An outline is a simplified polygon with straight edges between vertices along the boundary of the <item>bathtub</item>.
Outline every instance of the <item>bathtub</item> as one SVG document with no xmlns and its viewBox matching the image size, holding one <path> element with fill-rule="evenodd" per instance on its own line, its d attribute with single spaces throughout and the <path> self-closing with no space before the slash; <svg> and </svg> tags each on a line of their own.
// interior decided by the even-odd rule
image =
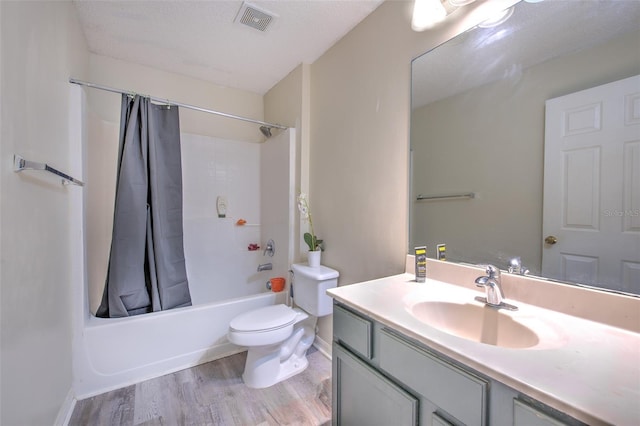
<svg viewBox="0 0 640 426">
<path fill-rule="evenodd" d="M 284 293 L 273 293 L 269 292 L 222 302 L 199 305 L 125 318 L 98 318 L 91 315 L 85 319 L 84 327 L 76 338 L 76 358 L 74 362 L 74 392 L 77 399 L 82 399 L 230 355 L 245 350 L 228 342 L 226 335 L 231 319 L 241 313 L 260 307 L 284 302 Z"/>
</svg>

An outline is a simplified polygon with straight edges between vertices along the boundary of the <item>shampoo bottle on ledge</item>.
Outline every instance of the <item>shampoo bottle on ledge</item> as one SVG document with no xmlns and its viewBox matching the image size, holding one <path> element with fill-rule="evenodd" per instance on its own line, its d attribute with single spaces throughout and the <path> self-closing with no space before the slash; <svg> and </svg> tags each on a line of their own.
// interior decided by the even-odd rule
<svg viewBox="0 0 640 426">
<path fill-rule="evenodd" d="M 426 281 L 426 269 L 427 247 L 425 246 L 415 247 L 415 270 L 416 282 L 423 283 Z"/>
</svg>

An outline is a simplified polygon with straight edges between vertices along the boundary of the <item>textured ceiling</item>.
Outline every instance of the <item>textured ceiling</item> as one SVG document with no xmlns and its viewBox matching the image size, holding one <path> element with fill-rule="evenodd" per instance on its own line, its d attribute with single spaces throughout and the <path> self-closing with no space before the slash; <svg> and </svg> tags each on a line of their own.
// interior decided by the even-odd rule
<svg viewBox="0 0 640 426">
<path fill-rule="evenodd" d="M 510 78 L 515 81 L 524 69 L 548 60 L 597 45 L 627 32 L 640 30 L 640 1 L 634 0 L 563 1 L 559 0 L 549 0 L 539 3 L 520 2 L 516 5 L 514 14 L 507 22 L 497 27 L 485 29 L 477 28 L 458 37 L 414 60 L 412 67 L 412 107 L 416 108 L 464 91 L 474 87 L 504 78 Z"/>
<path fill-rule="evenodd" d="M 187 0 L 123 1 L 73 0 L 90 50 L 97 54 L 201 79 L 223 86 L 237 88 L 263 94 L 301 63 L 312 63 L 334 44 L 381 4 L 382 0 L 287 0 L 271 1 L 255 0 L 248 3 L 277 16 L 265 32 L 234 22 L 243 1 L 211 0 L 203 1 Z"/>
</svg>

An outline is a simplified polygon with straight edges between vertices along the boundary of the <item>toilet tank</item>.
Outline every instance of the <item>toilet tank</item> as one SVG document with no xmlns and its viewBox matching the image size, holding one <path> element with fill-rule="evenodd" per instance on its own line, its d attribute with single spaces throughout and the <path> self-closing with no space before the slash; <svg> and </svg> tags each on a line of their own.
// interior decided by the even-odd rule
<svg viewBox="0 0 640 426">
<path fill-rule="evenodd" d="M 292 264 L 293 278 L 293 294 L 294 300 L 297 305 L 308 313 L 318 317 L 332 314 L 332 298 L 326 295 L 326 290 L 337 287 L 337 281 L 339 274 L 337 271 L 322 265 L 318 267 L 310 267 L 305 264 Z"/>
</svg>

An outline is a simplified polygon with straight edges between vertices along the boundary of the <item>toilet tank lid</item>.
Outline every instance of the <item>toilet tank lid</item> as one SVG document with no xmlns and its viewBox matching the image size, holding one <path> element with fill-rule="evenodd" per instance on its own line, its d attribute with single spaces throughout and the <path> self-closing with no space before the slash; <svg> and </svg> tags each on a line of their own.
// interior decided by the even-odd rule
<svg viewBox="0 0 640 426">
<path fill-rule="evenodd" d="M 310 267 L 306 264 L 292 264 L 292 269 L 294 274 L 300 274 L 312 279 L 320 281 L 325 280 L 336 278 L 340 275 L 337 270 L 321 265 L 318 267 Z"/>
</svg>

